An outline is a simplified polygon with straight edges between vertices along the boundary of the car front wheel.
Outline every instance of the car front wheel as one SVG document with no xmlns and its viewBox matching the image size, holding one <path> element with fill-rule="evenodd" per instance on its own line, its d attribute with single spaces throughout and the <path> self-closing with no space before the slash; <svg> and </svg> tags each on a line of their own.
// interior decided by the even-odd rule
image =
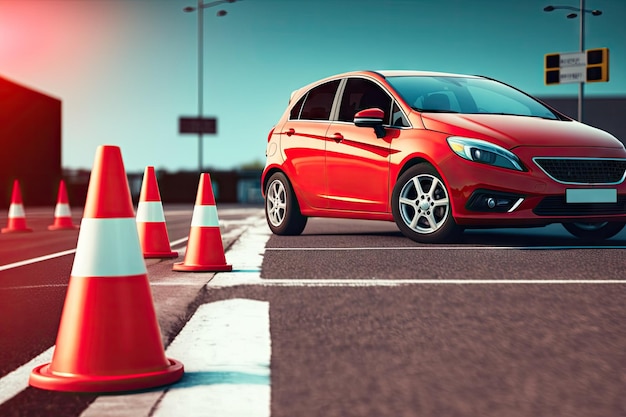
<svg viewBox="0 0 626 417">
<path fill-rule="evenodd" d="M 572 223 L 563 223 L 564 228 L 573 235 L 579 238 L 590 240 L 603 240 L 608 239 L 614 236 L 622 230 L 626 224 L 622 222 L 603 222 L 591 223 L 576 222 Z"/>
<path fill-rule="evenodd" d="M 307 222 L 307 218 L 301 214 L 297 200 L 290 183 L 285 175 L 280 172 L 276 172 L 269 178 L 265 194 L 265 212 L 268 225 L 274 234 L 281 235 L 297 235 L 301 234 L 305 227 Z"/>
<path fill-rule="evenodd" d="M 399 228 L 404 235 L 415 241 L 423 243 L 435 243 L 448 241 L 458 236 L 462 230 L 456 224 L 452 216 L 450 197 L 445 185 L 437 171 L 430 164 L 422 163 L 410 168 L 400 176 L 394 188 L 392 196 L 392 211 L 394 219 Z"/>
</svg>

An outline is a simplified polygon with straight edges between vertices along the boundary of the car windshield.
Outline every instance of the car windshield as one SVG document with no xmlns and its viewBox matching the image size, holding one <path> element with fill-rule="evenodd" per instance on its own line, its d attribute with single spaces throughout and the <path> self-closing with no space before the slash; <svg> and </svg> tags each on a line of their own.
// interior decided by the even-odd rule
<svg viewBox="0 0 626 417">
<path fill-rule="evenodd" d="M 557 120 L 559 116 L 538 101 L 516 89 L 494 80 L 476 77 L 444 76 L 391 76 L 386 79 L 400 96 L 414 109 L 423 112 L 512 115 L 521 116 L 538 117 Z"/>
</svg>

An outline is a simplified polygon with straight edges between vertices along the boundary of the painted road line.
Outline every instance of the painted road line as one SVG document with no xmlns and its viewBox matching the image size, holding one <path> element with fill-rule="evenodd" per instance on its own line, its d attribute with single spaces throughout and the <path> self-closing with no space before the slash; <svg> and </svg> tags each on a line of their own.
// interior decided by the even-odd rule
<svg viewBox="0 0 626 417">
<path fill-rule="evenodd" d="M 185 367 L 185 374 L 180 382 L 169 387 L 151 415 L 156 417 L 181 415 L 188 416 L 214 416 L 219 417 L 242 416 L 269 416 L 271 395 L 270 378 L 271 341 L 269 315 L 269 303 L 264 301 L 241 299 L 230 299 L 202 305 L 198 309 L 166 351 L 167 356 L 182 361 Z"/>
<path fill-rule="evenodd" d="M 68 250 L 47 255 L 13 263 L 0 266 L 0 271 L 7 270 L 31 264 L 44 261 L 51 259 L 68 255 L 76 253 L 76 248 Z"/>
<path fill-rule="evenodd" d="M 372 250 L 376 251 L 387 250 L 392 250 L 396 251 L 403 250 L 413 250 L 418 251 L 422 250 L 435 251 L 441 250 L 445 251 L 450 250 L 505 250 L 578 250 L 601 249 L 618 249 L 625 250 L 626 246 L 443 246 L 433 245 L 435 246 L 393 247 L 288 247 L 266 248 L 265 251 L 367 251 Z"/>
<path fill-rule="evenodd" d="M 32 369 L 42 364 L 51 362 L 54 350 L 54 345 L 44 352 L 30 360 L 30 361 L 11 372 L 0 379 L 0 404 L 4 403 L 28 387 L 28 382 Z"/>
<path fill-rule="evenodd" d="M 266 223 L 262 222 L 248 228 L 243 233 L 240 237 L 231 247 L 227 253 L 227 257 L 233 264 L 233 272 L 221 272 L 216 274 L 207 285 L 209 287 L 228 287 L 238 285 L 257 285 L 263 282 L 261 278 L 261 269 L 265 250 L 265 246 L 272 233 Z"/>
<path fill-rule="evenodd" d="M 626 285 L 626 280 L 591 280 L 533 279 L 495 279 L 491 280 L 479 279 L 380 279 L 376 278 L 366 279 L 267 279 L 261 278 L 261 268 L 265 251 L 347 251 L 370 250 L 465 250 L 467 247 L 368 247 L 346 248 L 265 248 L 271 234 L 266 225 L 257 225 L 246 230 L 239 240 L 234 244 L 228 254 L 233 263 L 234 271 L 226 273 L 218 273 L 206 286 L 213 288 L 254 285 L 259 286 L 292 287 L 390 287 L 410 285 L 582 285 Z M 469 247 L 474 250 L 487 250 L 496 249 L 517 250 L 521 247 Z M 520 249 L 535 249 L 532 247 L 524 247 Z M 604 247 L 625 249 L 624 247 Z M 554 249 L 559 247 L 540 247 Z M 588 249 L 593 247 L 575 247 Z"/>
<path fill-rule="evenodd" d="M 626 285 L 626 280 L 579 280 L 547 279 L 543 280 L 537 279 L 503 279 L 499 280 L 493 279 L 489 280 L 481 279 L 260 279 L 254 283 L 249 281 L 238 285 L 253 285 L 279 287 L 391 287 L 411 285 L 583 285 Z"/>
</svg>

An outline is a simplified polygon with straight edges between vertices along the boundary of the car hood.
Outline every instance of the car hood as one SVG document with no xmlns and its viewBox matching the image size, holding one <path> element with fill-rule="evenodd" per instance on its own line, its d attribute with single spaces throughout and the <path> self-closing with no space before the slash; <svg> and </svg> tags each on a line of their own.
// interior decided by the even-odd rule
<svg viewBox="0 0 626 417">
<path fill-rule="evenodd" d="M 437 131 L 451 135 L 476 138 L 490 141 L 507 149 L 513 149 L 520 146 L 547 147 L 596 147 L 623 148 L 622 143 L 610 134 L 599 129 L 574 121 L 551 120 L 533 117 L 502 115 L 477 114 L 433 113 L 422 113 L 421 115 L 425 129 Z"/>
</svg>

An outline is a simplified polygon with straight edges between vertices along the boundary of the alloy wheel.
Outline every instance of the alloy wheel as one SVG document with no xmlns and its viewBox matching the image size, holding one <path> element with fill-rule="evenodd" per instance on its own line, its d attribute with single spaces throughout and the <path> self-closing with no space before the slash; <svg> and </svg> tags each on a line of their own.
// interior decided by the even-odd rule
<svg viewBox="0 0 626 417">
<path fill-rule="evenodd" d="M 403 222 L 412 230 L 421 234 L 427 234 L 435 232 L 441 228 L 446 221 L 450 207 L 449 198 L 445 187 L 440 179 L 430 174 L 421 174 L 412 178 L 404 184 L 400 192 L 399 201 L 399 209 Z"/>
<path fill-rule="evenodd" d="M 267 190 L 267 195 L 266 202 L 268 219 L 273 226 L 278 227 L 285 221 L 287 200 L 285 187 L 282 182 L 278 180 L 274 180 L 269 186 Z"/>
</svg>

